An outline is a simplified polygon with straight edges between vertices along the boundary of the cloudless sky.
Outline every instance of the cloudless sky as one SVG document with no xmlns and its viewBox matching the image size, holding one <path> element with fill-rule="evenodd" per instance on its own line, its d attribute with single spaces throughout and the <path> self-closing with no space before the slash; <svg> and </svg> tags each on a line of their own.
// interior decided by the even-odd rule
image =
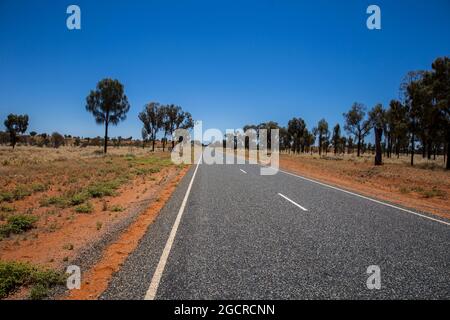
<svg viewBox="0 0 450 320">
<path fill-rule="evenodd" d="M 356 100 L 370 107 L 379 102 L 387 106 L 390 100 L 398 97 L 399 85 L 407 71 L 428 68 L 437 56 L 450 55 L 450 0 L 380 1 L 348 0 L 344 1 L 220 0 L 192 1 L 188 0 L 128 1 L 83 0 L 67 1 L 43 0 L 38 1 L 0 0 L 0 129 L 8 113 L 30 114 L 30 131 L 90 136 L 103 135 L 103 130 L 85 110 L 85 98 L 100 79 L 107 77 L 117 78 L 123 83 L 131 105 L 127 120 L 110 130 L 110 135 L 140 138 L 141 124 L 137 117 L 146 102 L 174 103 L 191 112 L 195 120 L 202 120 L 204 128 L 239 128 L 246 124 L 273 120 L 284 126 L 294 116 L 304 118 L 310 129 L 322 118 L 327 119 L 331 127 L 344 121 L 342 115 Z M 382 17 L 382 31 L 369 31 L 366 26 L 366 9 L 371 4 L 380 5 Z M 71 3 L 81 6 L 81 31 L 71 31 L 66 28 L 66 9 Z"/>
</svg>

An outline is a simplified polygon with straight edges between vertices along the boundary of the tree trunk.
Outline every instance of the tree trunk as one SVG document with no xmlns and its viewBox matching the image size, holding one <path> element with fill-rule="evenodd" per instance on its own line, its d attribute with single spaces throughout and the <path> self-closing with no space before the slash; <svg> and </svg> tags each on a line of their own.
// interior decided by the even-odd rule
<svg viewBox="0 0 450 320">
<path fill-rule="evenodd" d="M 411 166 L 414 166 L 414 159 L 415 147 L 414 143 L 415 141 L 415 137 L 413 133 L 411 136 Z"/>
<path fill-rule="evenodd" d="M 427 156 L 428 160 L 431 160 L 432 150 L 432 142 L 429 141 L 427 144 Z"/>
<path fill-rule="evenodd" d="M 360 157 L 361 145 L 361 138 L 360 134 L 358 134 L 358 138 L 357 149 L 357 157 Z"/>
<path fill-rule="evenodd" d="M 450 170 L 450 130 L 448 130 L 447 137 L 447 153 L 446 166 L 446 170 Z"/>
<path fill-rule="evenodd" d="M 107 151 L 108 135 L 108 121 L 106 121 L 105 124 L 105 130 L 104 145 L 104 152 L 106 155 Z"/>
<path fill-rule="evenodd" d="M 382 150 L 381 146 L 382 132 L 383 132 L 382 128 L 376 128 L 374 129 L 375 135 L 375 152 L 376 150 L 375 159 L 375 165 L 382 165 Z"/>
<path fill-rule="evenodd" d="M 322 152 L 322 140 L 319 136 L 319 156 L 321 156 Z"/>
<path fill-rule="evenodd" d="M 153 138 L 152 145 L 152 152 L 154 152 L 155 148 L 155 138 Z"/>
</svg>

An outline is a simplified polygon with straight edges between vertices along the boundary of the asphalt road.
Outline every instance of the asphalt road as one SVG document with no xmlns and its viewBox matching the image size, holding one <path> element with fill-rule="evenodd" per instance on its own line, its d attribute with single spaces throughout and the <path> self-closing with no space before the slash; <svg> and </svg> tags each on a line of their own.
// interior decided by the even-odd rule
<svg viewBox="0 0 450 320">
<path fill-rule="evenodd" d="M 132 254 L 112 280 L 101 299 L 145 299 L 152 282 L 154 299 L 431 299 L 450 299 L 450 224 L 445 219 L 437 221 L 354 195 L 281 172 L 273 176 L 261 176 L 259 165 L 207 165 L 201 164 L 192 180 L 196 165 L 191 169 Z M 381 273 L 381 289 L 368 290 L 366 283 L 368 277 L 367 268 L 372 265 L 379 265 Z M 173 242 L 167 252 L 168 240 L 172 230 Z M 180 217 L 178 228 L 174 228 L 177 216 Z M 154 276 L 157 269 L 161 271 L 160 278 Z"/>
</svg>

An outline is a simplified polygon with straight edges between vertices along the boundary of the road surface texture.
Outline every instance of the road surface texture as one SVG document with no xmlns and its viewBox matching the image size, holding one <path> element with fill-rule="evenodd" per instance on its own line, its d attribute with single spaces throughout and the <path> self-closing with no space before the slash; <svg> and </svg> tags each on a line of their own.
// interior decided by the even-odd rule
<svg viewBox="0 0 450 320">
<path fill-rule="evenodd" d="M 260 176 L 260 165 L 208 165 L 202 164 L 191 169 L 132 254 L 113 278 L 101 299 L 255 299 L 450 299 L 450 225 L 448 220 L 435 220 L 430 216 L 422 216 L 299 177 L 283 172 L 270 176 Z M 369 290 L 366 284 L 368 277 L 367 268 L 372 265 L 380 266 L 381 273 L 381 290 Z"/>
</svg>

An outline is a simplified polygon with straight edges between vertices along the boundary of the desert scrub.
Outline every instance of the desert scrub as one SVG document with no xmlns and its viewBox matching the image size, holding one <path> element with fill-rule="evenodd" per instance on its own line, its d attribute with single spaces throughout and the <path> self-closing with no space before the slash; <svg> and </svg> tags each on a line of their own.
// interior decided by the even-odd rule
<svg viewBox="0 0 450 320">
<path fill-rule="evenodd" d="M 91 212 L 95 209 L 94 208 L 92 204 L 93 203 L 87 202 L 80 205 L 75 208 L 75 212 L 80 213 L 93 213 Z"/>
<path fill-rule="evenodd" d="M 115 212 L 120 212 L 124 211 L 124 208 L 122 206 L 118 205 L 113 205 L 110 210 L 110 211 Z"/>
<path fill-rule="evenodd" d="M 446 198 L 446 193 L 443 191 L 435 187 L 434 187 L 430 190 L 422 191 L 421 194 L 424 198 L 431 198 L 435 197 Z"/>
<path fill-rule="evenodd" d="M 60 273 L 53 270 L 40 268 L 40 267 L 32 265 L 28 263 L 16 262 L 6 262 L 0 261 L 0 299 L 4 299 L 22 287 L 31 287 L 30 298 L 33 299 L 42 299 L 46 297 L 50 288 L 64 283 L 65 277 Z"/>
<path fill-rule="evenodd" d="M 90 198 L 90 194 L 87 192 L 81 192 L 72 196 L 69 201 L 70 205 L 74 206 L 82 204 Z"/>
<path fill-rule="evenodd" d="M 66 208 L 69 204 L 69 202 L 67 198 L 60 196 L 53 196 L 49 197 L 46 197 L 40 200 L 40 205 L 43 207 L 55 206 L 61 208 Z"/>
<path fill-rule="evenodd" d="M 3 202 L 12 202 L 14 197 L 13 193 L 12 192 L 4 191 L 2 192 L 0 192 L 0 203 Z"/>
<path fill-rule="evenodd" d="M 15 208 L 8 206 L 4 205 L 6 206 L 0 206 L 0 212 L 5 212 L 9 213 L 10 212 L 14 212 L 15 210 Z"/>
<path fill-rule="evenodd" d="M 120 187 L 121 181 L 117 179 L 112 181 L 101 182 L 91 185 L 87 190 L 91 197 L 96 198 L 101 198 L 107 196 L 111 196 L 115 195 L 115 191 Z"/>
<path fill-rule="evenodd" d="M 36 183 L 31 185 L 31 190 L 32 188 L 33 193 L 39 192 L 43 192 L 48 190 L 48 185 L 43 184 L 39 183 Z"/>
<path fill-rule="evenodd" d="M 34 224 L 37 220 L 37 218 L 33 216 L 27 215 L 12 215 L 7 218 L 7 223 L 1 226 L 0 227 L 0 236 L 4 237 L 8 237 L 12 234 L 19 234 L 27 231 L 33 228 Z"/>
<path fill-rule="evenodd" d="M 0 192 L 0 202 L 11 202 L 24 199 L 26 197 L 30 196 L 33 192 L 37 192 L 44 191 L 45 190 L 43 185 L 32 185 L 30 189 L 29 187 L 22 185 L 18 185 L 12 192 L 10 191 L 4 191 Z"/>
</svg>

